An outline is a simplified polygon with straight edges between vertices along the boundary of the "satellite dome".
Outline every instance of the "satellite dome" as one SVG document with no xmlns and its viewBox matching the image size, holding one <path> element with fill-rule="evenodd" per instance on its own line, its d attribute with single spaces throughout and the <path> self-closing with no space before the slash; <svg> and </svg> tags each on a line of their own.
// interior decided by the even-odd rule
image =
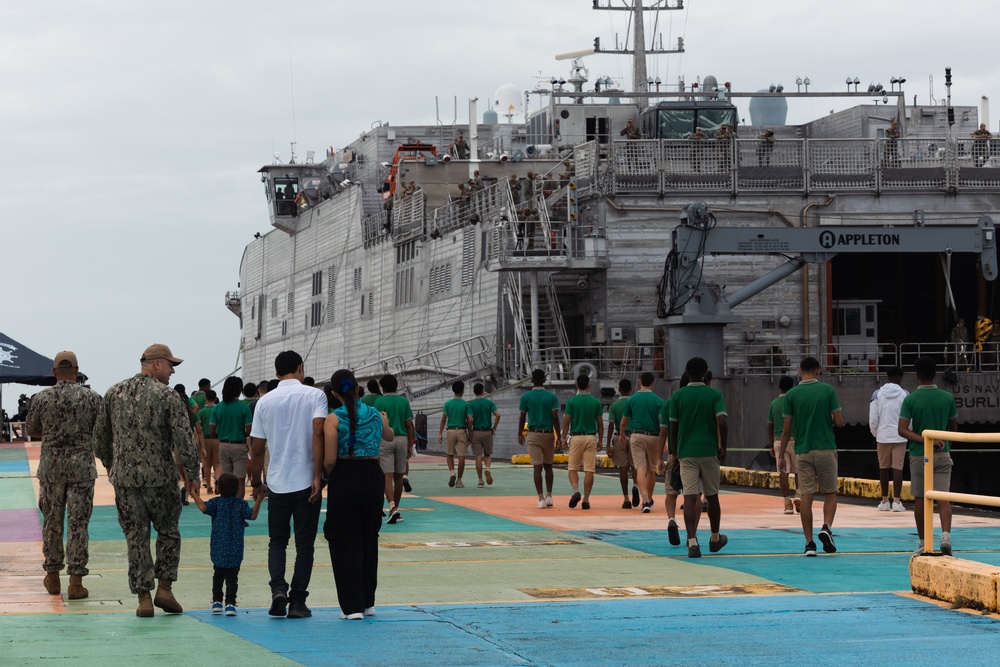
<svg viewBox="0 0 1000 667">
<path fill-rule="evenodd" d="M 520 89 L 514 84 L 502 84 L 496 91 L 494 95 L 494 109 L 500 116 L 505 117 L 523 114 L 523 97 Z"/>
<path fill-rule="evenodd" d="M 786 124 L 788 107 L 787 99 L 780 97 L 764 96 L 760 97 L 752 97 L 749 102 L 749 110 L 751 118 L 751 124 L 755 126 L 774 126 Z M 757 92 L 766 94 L 770 92 L 767 88 Z"/>
</svg>

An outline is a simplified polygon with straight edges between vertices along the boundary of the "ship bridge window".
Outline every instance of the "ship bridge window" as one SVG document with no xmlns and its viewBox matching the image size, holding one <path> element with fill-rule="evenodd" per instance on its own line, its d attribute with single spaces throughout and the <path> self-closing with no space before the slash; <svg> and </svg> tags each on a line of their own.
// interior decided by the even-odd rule
<svg viewBox="0 0 1000 667">
<path fill-rule="evenodd" d="M 696 127 L 700 127 L 706 137 L 712 137 L 724 124 L 736 128 L 736 120 L 735 109 L 729 108 L 701 108 L 697 109 L 689 108 L 658 110 L 657 137 L 667 139 L 681 139 L 688 138 L 693 134 Z"/>
<path fill-rule="evenodd" d="M 299 191 L 298 181 L 296 179 L 278 178 L 274 178 L 274 188 L 275 215 L 292 216 L 296 215 L 297 211 L 295 201 Z"/>
</svg>

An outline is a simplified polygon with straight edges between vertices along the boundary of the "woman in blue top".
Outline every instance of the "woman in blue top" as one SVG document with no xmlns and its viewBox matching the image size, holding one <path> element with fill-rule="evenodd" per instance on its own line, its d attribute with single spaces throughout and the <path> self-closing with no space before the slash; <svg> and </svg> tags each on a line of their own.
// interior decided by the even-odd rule
<svg viewBox="0 0 1000 667">
<path fill-rule="evenodd" d="M 324 427 L 325 456 L 324 465 L 328 483 L 327 515 L 323 533 L 328 541 L 342 619 L 359 620 L 374 614 L 375 592 L 377 584 L 378 538 L 382 517 L 384 475 L 379 464 L 380 440 L 392 441 L 394 434 L 388 423 L 386 415 L 359 401 L 357 381 L 351 371 L 343 369 L 334 373 L 331 379 L 331 391 L 342 404 L 327 417 Z"/>
</svg>

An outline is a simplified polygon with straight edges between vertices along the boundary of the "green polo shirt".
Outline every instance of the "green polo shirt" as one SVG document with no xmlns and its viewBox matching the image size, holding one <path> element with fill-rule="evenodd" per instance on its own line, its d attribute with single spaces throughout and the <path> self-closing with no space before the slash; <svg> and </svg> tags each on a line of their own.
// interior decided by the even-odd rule
<svg viewBox="0 0 1000 667">
<path fill-rule="evenodd" d="M 659 422 L 661 427 L 665 426 L 669 428 L 670 417 L 673 410 L 673 398 L 669 397 L 665 402 L 659 413 Z"/>
<path fill-rule="evenodd" d="M 718 428 L 717 417 L 726 415 L 722 392 L 701 382 L 692 382 L 673 393 L 671 397 L 672 404 L 670 420 L 677 422 L 677 458 L 705 457 L 718 456 L 719 451 Z"/>
<path fill-rule="evenodd" d="M 624 416 L 629 418 L 628 431 L 644 431 L 654 433 L 659 433 L 659 413 L 664 404 L 664 400 L 650 390 L 640 390 L 629 398 L 624 411 Z"/>
<path fill-rule="evenodd" d="M 784 425 L 784 414 L 785 394 L 781 394 L 770 403 L 768 415 L 768 423 L 772 425 L 773 431 L 773 440 L 780 440 L 782 436 Z"/>
<path fill-rule="evenodd" d="M 535 387 L 529 391 L 525 392 L 520 399 L 519 410 L 527 414 L 527 428 L 537 430 L 552 430 L 554 426 L 552 419 L 552 412 L 559 409 L 558 397 L 553 393 L 540 387 Z"/>
<path fill-rule="evenodd" d="M 253 416 L 250 407 L 242 401 L 234 400 L 230 402 L 224 401 L 216 405 L 212 411 L 210 423 L 215 424 L 218 439 L 233 442 L 244 442 L 246 438 L 246 426 L 252 424 Z"/>
<path fill-rule="evenodd" d="M 376 401 L 383 395 L 372 393 L 367 393 L 359 400 L 363 403 L 371 407 L 375 407 Z"/>
<path fill-rule="evenodd" d="M 565 403 L 564 413 L 570 417 L 570 434 L 591 435 L 596 435 L 598 420 L 603 419 L 603 407 L 598 399 L 588 392 L 578 392 Z"/>
<path fill-rule="evenodd" d="M 473 418 L 473 429 L 478 430 L 488 430 L 492 428 L 492 417 L 497 411 L 497 405 L 491 400 L 484 397 L 478 397 L 469 402 L 469 411 Z"/>
<path fill-rule="evenodd" d="M 412 410 L 409 402 L 407 398 L 393 393 L 388 393 L 383 395 L 376 395 L 377 400 L 374 403 L 373 407 L 380 412 L 385 412 L 387 416 L 389 426 L 393 429 L 395 436 L 403 436 L 407 435 L 406 424 L 406 420 L 412 420 L 413 416 Z"/>
<path fill-rule="evenodd" d="M 444 404 L 443 411 L 447 416 L 447 428 L 467 428 L 468 404 L 463 398 L 452 398 Z"/>
<path fill-rule="evenodd" d="M 921 435 L 924 430 L 947 430 L 949 419 L 957 419 L 957 409 L 954 396 L 949 392 L 934 385 L 921 385 L 904 398 L 900 412 L 900 418 L 910 420 L 912 430 Z M 908 445 L 909 454 L 913 457 L 924 457 L 924 443 L 910 441 Z M 950 442 L 944 441 L 944 451 L 950 452 Z"/>
<path fill-rule="evenodd" d="M 210 439 L 210 419 L 215 407 L 214 405 L 206 405 L 200 409 L 197 415 L 198 422 L 201 424 L 203 436 Z"/>
<path fill-rule="evenodd" d="M 832 413 L 842 409 L 832 386 L 814 379 L 801 381 L 797 386 L 787 392 L 782 416 L 792 418 L 792 436 L 795 440 L 795 454 L 802 454 L 811 451 L 837 449 L 834 435 Z"/>
<path fill-rule="evenodd" d="M 609 420 L 608 433 L 612 435 L 618 432 L 625 407 L 629 397 L 619 397 L 609 408 Z"/>
<path fill-rule="evenodd" d="M 195 404 L 198 406 L 199 410 L 205 406 L 207 398 L 204 392 L 199 391 L 192 394 L 189 399 L 189 404 Z"/>
</svg>

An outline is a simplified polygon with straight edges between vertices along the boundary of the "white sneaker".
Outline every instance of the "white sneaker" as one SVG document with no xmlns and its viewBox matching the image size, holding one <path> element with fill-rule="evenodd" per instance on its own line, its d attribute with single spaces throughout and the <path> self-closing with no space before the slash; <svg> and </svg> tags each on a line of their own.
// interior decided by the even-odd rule
<svg viewBox="0 0 1000 667">
<path fill-rule="evenodd" d="M 940 552 L 942 555 L 951 556 L 952 554 L 952 546 L 950 538 L 950 535 L 943 535 L 941 539 L 940 546 Z"/>
<path fill-rule="evenodd" d="M 913 556 L 919 556 L 923 554 L 924 552 L 924 545 L 920 543 L 913 553 Z"/>
<path fill-rule="evenodd" d="M 368 608 L 364 609 L 363 615 L 367 617 L 374 616 L 376 615 L 375 607 L 373 606 Z"/>
<path fill-rule="evenodd" d="M 877 507 L 878 511 L 882 511 L 886 512 L 891 510 L 891 502 L 887 499 L 883 499 Z"/>
<path fill-rule="evenodd" d="M 546 506 L 548 507 L 552 507 L 553 505 L 553 499 L 551 495 L 547 496 L 546 496 L 544 501 Z"/>
<path fill-rule="evenodd" d="M 891 512 L 904 512 L 905 508 L 901 502 L 897 498 L 892 504 Z"/>
<path fill-rule="evenodd" d="M 537 505 L 538 509 L 544 509 L 548 507 L 545 500 L 543 499 L 539 499 Z"/>
</svg>

